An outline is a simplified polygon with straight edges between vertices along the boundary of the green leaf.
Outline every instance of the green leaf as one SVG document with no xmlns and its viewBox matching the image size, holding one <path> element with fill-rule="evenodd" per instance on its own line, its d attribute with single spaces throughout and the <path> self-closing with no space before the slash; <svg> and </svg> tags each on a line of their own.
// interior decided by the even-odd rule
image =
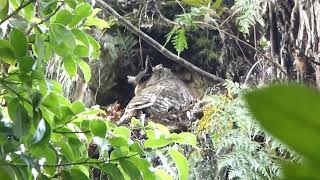
<svg viewBox="0 0 320 180">
<path fill-rule="evenodd" d="M 14 51 L 13 51 L 11 46 L 9 42 L 5 40 L 1 40 L 0 38 L 0 60 L 6 63 L 10 64 L 14 64 L 15 60 L 15 58 Z"/>
<path fill-rule="evenodd" d="M 81 43 L 87 47 L 89 47 L 90 43 L 88 37 L 89 35 L 83 31 L 78 29 L 73 28 L 72 31 L 72 32 L 77 40 L 81 42 Z"/>
<path fill-rule="evenodd" d="M 26 109 L 20 104 L 18 99 L 14 99 L 10 101 L 8 105 L 8 112 L 10 117 L 13 122 L 12 126 L 14 134 L 17 138 L 20 138 L 27 134 L 28 134 L 29 131 L 31 126 L 31 122 Z"/>
<path fill-rule="evenodd" d="M 179 176 L 179 180 L 187 180 L 188 178 L 189 168 L 187 159 L 178 151 L 173 149 L 172 149 L 168 151 L 169 154 L 174 161 L 176 165 L 178 172 Z"/>
<path fill-rule="evenodd" d="M 66 27 L 72 20 L 73 16 L 71 12 L 65 9 L 63 9 L 59 11 L 56 15 L 55 21 L 53 22 L 58 23 L 65 25 Z"/>
<path fill-rule="evenodd" d="M 92 17 L 88 18 L 86 23 L 85 25 L 90 27 L 91 26 L 95 26 L 99 28 L 99 29 L 110 28 L 111 25 L 109 23 L 102 19 L 98 18 L 90 18 Z"/>
<path fill-rule="evenodd" d="M 102 167 L 103 172 L 107 174 L 108 175 L 108 179 L 113 180 L 125 180 L 124 176 L 123 175 L 119 169 L 118 169 L 117 165 L 113 164 L 104 164 Z"/>
<path fill-rule="evenodd" d="M 74 168 L 70 170 L 70 178 L 67 179 L 74 180 L 89 180 L 89 179 L 80 169 L 76 169 Z"/>
<path fill-rule="evenodd" d="M 45 42 L 42 36 L 42 35 L 37 33 L 35 39 L 34 48 L 36 56 L 41 60 L 43 60 L 45 56 L 46 52 Z"/>
<path fill-rule="evenodd" d="M 76 0 L 66 0 L 67 5 L 71 8 L 74 9 L 76 8 L 77 4 Z"/>
<path fill-rule="evenodd" d="M 173 178 L 167 173 L 163 170 L 161 169 L 157 169 L 155 172 L 155 174 L 157 178 L 157 180 L 173 180 Z"/>
<path fill-rule="evenodd" d="M 104 138 L 106 135 L 107 128 L 105 122 L 101 120 L 92 120 L 90 123 L 90 127 L 91 133 L 94 135 L 92 136 L 96 136 Z"/>
<path fill-rule="evenodd" d="M 148 180 L 146 179 L 150 180 L 154 180 L 156 179 L 155 174 L 154 174 L 152 165 L 145 159 L 143 159 L 136 157 L 131 157 L 130 160 L 141 172 L 143 176 L 143 179 Z"/>
<path fill-rule="evenodd" d="M 195 146 L 196 144 L 196 136 L 194 134 L 186 132 L 183 132 L 181 133 L 177 135 L 176 134 L 174 139 L 173 136 L 175 134 L 172 134 L 171 138 L 173 138 L 173 142 L 179 143 L 182 144 L 186 144 Z"/>
<path fill-rule="evenodd" d="M 89 55 L 90 53 L 90 57 L 92 57 L 94 59 L 98 59 L 100 56 L 100 45 L 93 37 L 89 36 L 88 37 L 90 45 L 89 50 L 90 48 Z"/>
<path fill-rule="evenodd" d="M 6 180 L 16 180 L 15 176 L 15 172 L 13 170 L 10 166 L 0 166 L 0 175 L 1 179 Z"/>
<path fill-rule="evenodd" d="M 299 153 L 305 156 L 308 160 L 320 163 L 320 155 L 318 150 L 320 149 L 320 142 L 316 141 L 310 143 L 307 139 L 320 139 L 320 134 L 319 130 L 320 124 L 320 112 L 317 107 L 320 107 L 320 96 L 319 92 L 313 89 L 301 86 L 302 85 L 275 85 L 270 87 L 259 89 L 245 95 L 250 109 L 253 114 L 265 129 Z"/>
<path fill-rule="evenodd" d="M 74 114 L 78 114 L 85 111 L 85 107 L 83 103 L 79 101 L 77 101 L 73 102 L 73 104 L 71 105 L 71 109 Z"/>
<path fill-rule="evenodd" d="M 44 1 L 39 1 L 40 8 L 39 8 L 41 12 L 41 14 L 48 15 L 53 13 L 57 7 L 58 1 L 56 0 L 46 0 Z"/>
<path fill-rule="evenodd" d="M 76 45 L 74 37 L 71 31 L 72 30 L 70 30 L 61 24 L 56 24 L 52 23 L 54 24 L 50 24 L 49 28 L 50 30 L 50 41 L 54 50 L 59 56 L 64 57 L 68 57 L 73 55 L 73 52 L 76 47 Z"/>
<path fill-rule="evenodd" d="M 27 53 L 27 39 L 23 32 L 15 28 L 13 28 L 10 33 L 9 41 L 11 46 L 12 47 L 17 58 L 21 58 L 25 56 Z"/>
<path fill-rule="evenodd" d="M 77 73 L 77 66 L 75 60 L 71 57 L 67 57 L 63 59 L 64 67 L 66 71 L 70 77 L 74 77 Z"/>
<path fill-rule="evenodd" d="M 9 8 L 9 1 L 7 0 L 0 0 L 0 19 L 2 19 L 7 16 Z"/>
<path fill-rule="evenodd" d="M 91 71 L 89 65 L 84 61 L 80 59 L 77 60 L 79 61 L 77 61 L 80 68 L 84 76 L 85 82 L 88 83 L 90 81 L 91 77 Z"/>
<path fill-rule="evenodd" d="M 283 172 L 285 176 L 284 180 L 290 180 L 294 179 L 296 180 L 301 179 L 299 180 L 312 179 L 320 179 L 319 171 L 318 167 L 312 167 L 308 164 L 306 164 L 306 163 L 302 165 L 300 164 L 291 164 L 285 163 L 287 164 L 284 164 Z"/>
<path fill-rule="evenodd" d="M 134 163 L 129 160 L 126 159 L 122 159 L 119 161 L 121 166 L 125 173 L 129 176 L 131 180 L 138 180 L 142 179 L 142 178 L 141 174 L 139 170 Z"/>
<path fill-rule="evenodd" d="M 74 18 L 73 19 L 71 23 L 70 22 L 70 27 L 72 27 L 76 25 L 85 18 L 91 15 L 92 11 L 92 9 L 91 5 L 87 3 L 83 3 L 76 7 L 75 12 Z"/>
<path fill-rule="evenodd" d="M 148 139 L 144 142 L 144 146 L 148 148 L 158 148 L 163 147 L 169 145 L 171 141 L 170 140 L 163 137 L 161 137 L 157 139 Z"/>
<path fill-rule="evenodd" d="M 28 56 L 26 56 L 22 58 L 19 62 L 19 68 L 21 73 L 24 74 L 28 73 L 28 72 L 32 71 L 32 68 L 35 62 L 35 61 L 32 57 Z"/>
<path fill-rule="evenodd" d="M 44 119 L 41 119 L 39 122 L 32 140 L 33 140 L 33 143 L 37 143 L 42 140 L 42 137 L 43 139 L 45 133 L 47 130 L 46 125 L 46 121 L 45 123 Z"/>
</svg>

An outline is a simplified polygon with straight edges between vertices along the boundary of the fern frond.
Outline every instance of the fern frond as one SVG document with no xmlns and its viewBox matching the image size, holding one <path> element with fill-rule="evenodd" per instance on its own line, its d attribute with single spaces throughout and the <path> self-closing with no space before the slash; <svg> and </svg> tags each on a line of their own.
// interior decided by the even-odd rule
<svg viewBox="0 0 320 180">
<path fill-rule="evenodd" d="M 263 14 L 262 10 L 261 5 L 263 2 L 262 0 L 236 0 L 234 6 L 231 8 L 233 9 L 238 13 L 238 17 L 236 19 L 237 24 L 239 28 L 239 31 L 243 32 L 245 34 L 249 34 L 249 29 L 256 24 L 256 22 L 260 23 L 263 27 L 264 23 L 262 16 Z"/>
</svg>

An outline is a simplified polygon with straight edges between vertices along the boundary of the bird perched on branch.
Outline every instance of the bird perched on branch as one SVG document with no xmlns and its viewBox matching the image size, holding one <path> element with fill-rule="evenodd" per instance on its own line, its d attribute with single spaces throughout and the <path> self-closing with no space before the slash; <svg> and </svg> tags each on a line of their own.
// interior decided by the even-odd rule
<svg viewBox="0 0 320 180">
<path fill-rule="evenodd" d="M 148 115 L 156 116 L 160 117 L 165 114 L 173 110 L 178 110 L 191 103 L 193 98 L 189 90 L 183 82 L 172 73 L 170 69 L 166 68 L 161 65 L 157 65 L 153 69 L 147 57 L 146 63 L 145 61 L 146 66 L 145 70 L 141 72 L 134 78 L 130 77 L 132 83 L 132 79 L 136 85 L 135 92 L 135 96 L 131 100 L 126 107 L 125 112 L 118 123 L 119 124 L 127 121 L 139 111 Z"/>
</svg>

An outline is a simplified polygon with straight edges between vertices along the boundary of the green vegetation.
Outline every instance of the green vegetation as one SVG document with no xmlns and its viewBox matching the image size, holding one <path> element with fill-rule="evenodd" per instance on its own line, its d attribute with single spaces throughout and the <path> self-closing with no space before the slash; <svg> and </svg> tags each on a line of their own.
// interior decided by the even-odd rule
<svg viewBox="0 0 320 180">
<path fill-rule="evenodd" d="M 70 77 L 74 77 L 79 69 L 83 73 L 85 81 L 89 83 L 91 76 L 89 62 L 97 60 L 100 54 L 100 44 L 88 34 L 86 29 L 95 26 L 102 29 L 110 27 L 110 23 L 95 16 L 101 9 L 95 9 L 89 4 L 83 1 L 39 1 L 37 5 L 32 1 L 10 1 L 6 0 L 0 2 L 6 6 L 0 9 L 1 24 L 11 20 L 11 29 L 3 32 L 4 38 L 0 40 L 0 58 L 2 62 L 2 71 L 0 79 L 1 93 L 0 151 L 0 177 L 6 179 L 67 179 L 92 179 L 95 174 L 91 172 L 93 168 L 99 170 L 98 176 L 113 179 L 166 179 L 177 176 L 181 179 L 188 179 L 188 164 L 185 157 L 177 150 L 178 146 L 172 147 L 173 144 L 187 144 L 195 146 L 196 142 L 195 136 L 190 133 L 171 134 L 167 128 L 158 124 L 150 124 L 144 127 L 140 121 L 136 120 L 135 132 L 125 127 L 118 127 L 100 116 L 103 111 L 95 107 L 87 108 L 79 101 L 71 102 L 64 97 L 61 85 L 55 81 L 45 78 L 45 72 L 46 62 L 58 55 L 64 65 L 64 69 Z M 177 173 L 170 175 L 161 168 L 152 166 L 151 161 L 159 152 L 171 162 L 175 162 L 172 166 L 177 168 Z M 146 136 L 146 140 L 133 138 L 137 132 Z M 17 10 L 8 15 L 8 5 Z M 90 157 L 94 154 L 98 154 L 98 157 Z M 91 143 L 97 144 L 96 149 Z"/>
</svg>

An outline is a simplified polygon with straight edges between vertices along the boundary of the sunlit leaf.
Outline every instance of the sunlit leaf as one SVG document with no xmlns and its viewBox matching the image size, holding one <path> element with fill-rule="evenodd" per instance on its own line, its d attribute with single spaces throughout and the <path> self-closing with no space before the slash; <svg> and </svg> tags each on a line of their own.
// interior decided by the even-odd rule
<svg viewBox="0 0 320 180">
<path fill-rule="evenodd" d="M 103 122 L 105 121 L 99 120 L 92 120 L 90 123 L 90 127 L 91 133 L 94 135 L 92 136 L 96 136 L 104 138 L 106 134 L 107 128 L 105 123 Z"/>
<path fill-rule="evenodd" d="M 52 46 L 54 50 L 59 56 L 64 57 L 68 57 L 72 56 L 73 52 L 76 47 L 74 36 L 70 30 L 61 24 L 56 24 L 52 23 L 54 24 L 50 24 L 49 28 L 50 30 L 50 41 Z"/>
<path fill-rule="evenodd" d="M 89 82 L 91 79 L 91 71 L 89 65 L 84 61 L 80 59 L 77 61 L 77 62 L 84 76 L 85 82 Z"/>
<path fill-rule="evenodd" d="M 178 170 L 179 178 L 179 180 L 186 180 L 188 179 L 189 169 L 188 162 L 186 158 L 178 151 L 173 149 L 172 149 L 168 151 L 169 154 L 174 161 Z"/>
</svg>

